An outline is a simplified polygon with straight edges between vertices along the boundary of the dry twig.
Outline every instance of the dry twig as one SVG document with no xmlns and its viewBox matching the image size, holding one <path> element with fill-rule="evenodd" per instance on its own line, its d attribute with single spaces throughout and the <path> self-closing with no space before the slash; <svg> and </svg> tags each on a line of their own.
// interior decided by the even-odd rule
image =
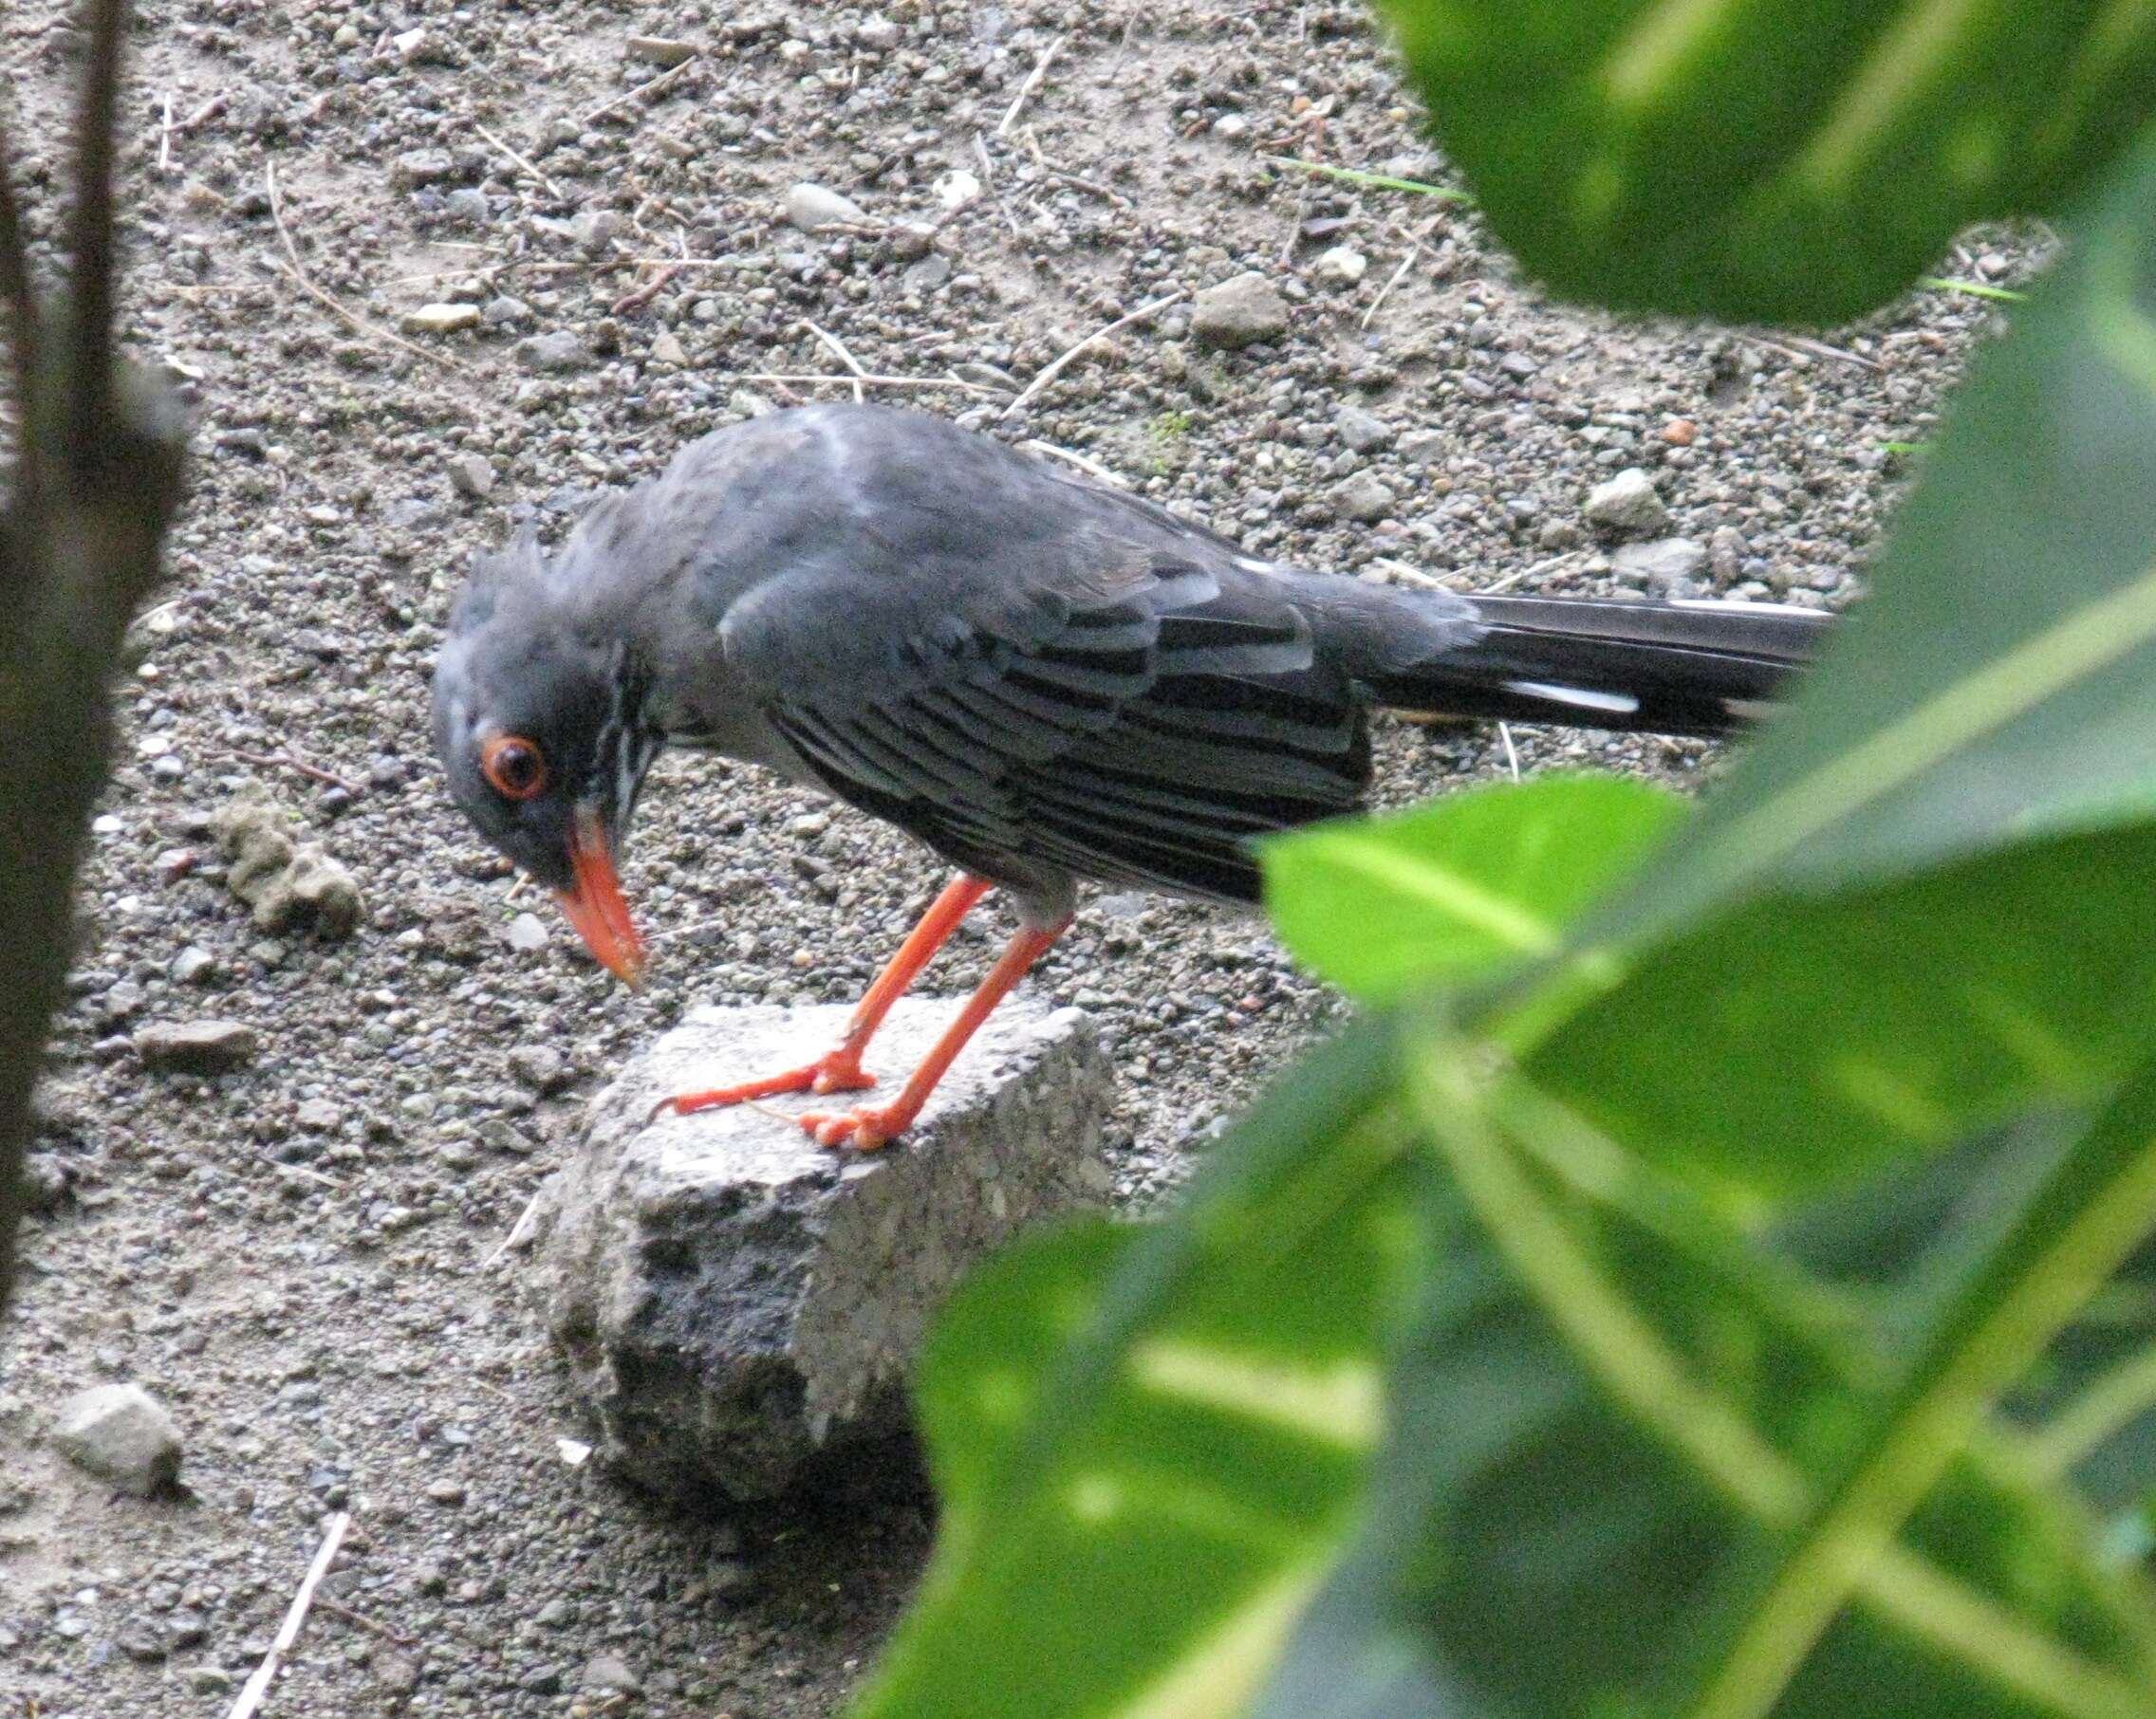
<svg viewBox="0 0 2156 1719">
<path fill-rule="evenodd" d="M 1024 450 L 1066 462 L 1108 487 L 1125 489 L 1130 487 L 1127 480 L 1087 456 L 1039 438 L 1032 438 L 1018 445 Z"/>
<path fill-rule="evenodd" d="M 864 380 L 868 374 L 844 344 L 834 336 L 814 323 L 805 321 L 804 326 L 834 353 L 851 374 L 854 397 L 857 403 L 864 401 Z"/>
<path fill-rule="evenodd" d="M 344 790 L 356 798 L 364 791 L 360 786 L 328 770 L 284 753 L 261 753 L 234 749 L 227 754 L 234 760 L 263 767 L 282 767 L 305 777 Z"/>
<path fill-rule="evenodd" d="M 483 126 L 474 122 L 473 128 L 477 135 L 526 175 L 536 182 L 550 196 L 560 200 L 562 193 L 549 176 L 510 144 Z"/>
<path fill-rule="evenodd" d="M 1123 329 L 1153 315 L 1187 296 L 1183 289 L 1179 288 L 1139 307 L 1083 339 L 1046 366 L 1004 410 L 999 417 L 1007 419 L 1019 411 L 1088 347 Z"/>
<path fill-rule="evenodd" d="M 1060 35 L 1050 41 L 1021 85 L 1009 109 L 996 128 L 994 135 L 999 138 L 1006 135 L 1039 84 L 1050 63 L 1068 39 Z"/>
<path fill-rule="evenodd" d="M 273 224 L 287 259 L 285 267 L 296 284 L 311 297 L 357 331 L 396 347 L 430 364 L 440 364 L 469 375 L 472 367 L 446 352 L 426 350 L 359 316 L 312 281 L 302 265 L 289 231 L 283 218 L 281 197 L 273 162 L 266 167 L 266 177 Z"/>
<path fill-rule="evenodd" d="M 620 316 L 645 307 L 681 270 L 683 262 L 671 260 L 660 266 L 650 280 L 615 300 L 609 307 L 609 315 Z"/>
<path fill-rule="evenodd" d="M 586 126 L 632 102 L 649 99 L 661 93 L 694 68 L 702 65 L 702 57 L 700 53 L 684 61 L 670 70 L 628 91 L 585 116 L 582 123 Z"/>
<path fill-rule="evenodd" d="M 344 1511 L 332 1516 L 322 1544 L 307 1572 L 270 1649 L 229 1711 L 226 1719 L 248 1719 L 258 1710 L 283 1660 L 296 1639 L 313 1601 L 315 1590 L 325 1577 L 350 1526 L 351 1517 Z"/>
<path fill-rule="evenodd" d="M 842 384 L 901 389 L 941 389 L 994 396 L 1002 391 L 957 379 L 895 377 L 879 375 L 745 373 L 736 379 L 748 382 L 787 385 L 822 385 Z"/>
</svg>

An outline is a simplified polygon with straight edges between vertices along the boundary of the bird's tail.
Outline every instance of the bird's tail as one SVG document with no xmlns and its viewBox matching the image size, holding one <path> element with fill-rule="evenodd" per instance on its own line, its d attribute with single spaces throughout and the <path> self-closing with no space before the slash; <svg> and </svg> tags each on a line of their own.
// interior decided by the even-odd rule
<svg viewBox="0 0 2156 1719">
<path fill-rule="evenodd" d="M 1812 659 L 1832 621 L 1826 614 L 1793 607 L 1729 601 L 1659 602 L 1475 595 L 1469 601 L 1487 629 L 1476 642 L 1378 677 L 1371 686 L 1378 703 L 1396 710 L 1476 719 L 1541 722 L 1682 735 L 1714 735 L 1741 727 L 1763 713 L 1786 675 Z"/>
</svg>

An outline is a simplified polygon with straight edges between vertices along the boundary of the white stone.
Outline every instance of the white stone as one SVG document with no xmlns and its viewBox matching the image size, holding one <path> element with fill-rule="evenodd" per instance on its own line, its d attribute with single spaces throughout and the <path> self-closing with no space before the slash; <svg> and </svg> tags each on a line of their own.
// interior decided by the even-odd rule
<svg viewBox="0 0 2156 1719">
<path fill-rule="evenodd" d="M 1329 248 L 1316 259 L 1315 269 L 1320 280 L 1334 286 L 1351 286 L 1361 282 L 1368 269 L 1367 256 L 1349 246 L 1342 245 Z"/>
<path fill-rule="evenodd" d="M 407 313 L 401 323 L 407 332 L 440 334 L 455 332 L 478 325 L 481 321 L 481 310 L 476 305 L 467 304 L 437 303 L 421 305 Z"/>
<path fill-rule="evenodd" d="M 787 194 L 785 208 L 787 219 L 794 226 L 806 231 L 813 231 L 827 225 L 872 225 L 871 217 L 849 198 L 820 185 L 805 182 L 793 186 Z"/>
<path fill-rule="evenodd" d="M 946 211 L 956 212 L 968 206 L 978 198 L 982 192 L 982 184 L 977 176 L 965 169 L 955 169 L 937 177 L 932 187 L 934 194 Z"/>
</svg>

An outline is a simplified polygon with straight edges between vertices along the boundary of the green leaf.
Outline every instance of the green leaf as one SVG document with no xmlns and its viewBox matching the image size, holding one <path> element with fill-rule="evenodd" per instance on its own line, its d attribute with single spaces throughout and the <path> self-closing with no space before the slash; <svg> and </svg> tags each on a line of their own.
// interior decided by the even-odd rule
<svg viewBox="0 0 2156 1719">
<path fill-rule="evenodd" d="M 2089 0 L 1383 0 L 1438 137 L 1506 245 L 1558 291 L 1623 308 L 1825 324 L 1874 309 L 1928 268 L 1961 230 L 1978 220 L 2056 213 L 2133 139 L 2156 104 L 2156 22 L 2145 7 Z"/>
<path fill-rule="evenodd" d="M 1366 1001 L 1390 1000 L 1425 982 L 1472 978 L 1491 969 L 1552 955 L 1562 947 L 1568 927 L 1586 906 L 1629 874 L 1681 822 L 1688 803 L 1665 790 L 1621 777 L 1566 775 L 1463 791 L 1405 814 L 1326 824 L 1269 841 L 1262 849 L 1267 908 L 1289 949 L 1319 975 Z"/>
<path fill-rule="evenodd" d="M 1872 575 L 1872 594 L 1843 623 L 1780 720 L 1768 724 L 1662 861 L 1615 912 L 1621 933 L 1677 923 L 1713 900 L 1776 882 L 1818 891 L 1924 868 L 1993 844 L 2147 815 L 2156 799 L 2156 150 L 2139 149 L 2087 220 L 2060 268 L 2016 313 L 2012 334 L 1980 356 Z"/>
<path fill-rule="evenodd" d="M 972 1278 L 940 1318 L 920 1369 L 920 1414 L 945 1514 L 922 1593 L 856 1712 L 860 1719 L 1004 1719 L 1008 1715 L 1224 1715 L 1236 1711 L 1268 1671 L 1309 1594 L 1324 1580 L 1353 1529 L 1364 1478 L 1379 1440 L 1382 1361 L 1402 1311 L 1412 1304 L 1427 1250 L 1396 1124 L 1327 1107 L 1346 1127 L 1329 1136 L 1302 1092 L 1284 1092 L 1256 1126 L 1290 1130 L 1251 1153 L 1164 1230 L 1094 1224 L 1021 1245 Z M 1356 1049 L 1343 1066 L 1366 1088 L 1373 1064 Z"/>
<path fill-rule="evenodd" d="M 1361 1542 L 1313 1606 L 1258 1713 L 1422 1719 L 1596 1719 L 1631 1714 L 1721 1719 L 1836 1719 L 1874 1711 L 1907 1719 L 2128 1719 L 2156 1704 L 2149 1596 L 2105 1564 L 2083 1521 L 2048 1492 L 1990 1414 L 1996 1401 L 2156 1214 L 2155 1110 L 2147 1095 L 2097 1141 L 2067 1140 L 1987 1236 L 1920 1329 L 1890 1332 L 1878 1303 L 1836 1294 L 1635 1161 L 1518 1076 L 1438 1035 L 1412 1069 L 1416 1112 L 1444 1174 L 1428 1186 L 1442 1265 L 1393 1387 L 1391 1426 Z"/>
<path fill-rule="evenodd" d="M 1533 1077 L 1642 1157 L 1751 1204 L 1856 1180 L 1902 1154 L 1936 1151 L 2033 1106 L 2095 1101 L 2147 1052 L 2156 993 L 2156 825 L 2034 842 L 1869 890 L 1752 900 L 1662 945 L 1630 953 L 1624 978 L 1577 1008 L 1526 1057 Z"/>
<path fill-rule="evenodd" d="M 1980 1438 L 1991 1412 L 2156 1226 L 2156 1068 L 2142 1073 L 2091 1130 L 2063 1140 L 2047 1175 L 2028 1180 L 2011 1211 L 1985 1215 L 1986 1246 L 1973 1254 L 1890 1389 L 1868 1408 L 1869 1423 L 1801 1522 L 1728 1600 L 1701 1711 L 1734 1715 L 1765 1713 L 1820 1643 L 1836 1617 L 1911 1526 L 1917 1553 L 1949 1565 L 1962 1556 L 1964 1525 L 1951 1521 L 1951 1504 L 1916 1520 L 1920 1506 L 1972 1447 L 2001 1475 L 2010 1464 Z M 2143 1687 L 2156 1690 L 2156 1617 L 2146 1592 L 2136 1592 L 2114 1614 L 2139 1630 L 2116 1644 L 2131 1651 Z M 1982 1472 L 1964 1474 L 1961 1491 L 1974 1494 Z"/>
</svg>

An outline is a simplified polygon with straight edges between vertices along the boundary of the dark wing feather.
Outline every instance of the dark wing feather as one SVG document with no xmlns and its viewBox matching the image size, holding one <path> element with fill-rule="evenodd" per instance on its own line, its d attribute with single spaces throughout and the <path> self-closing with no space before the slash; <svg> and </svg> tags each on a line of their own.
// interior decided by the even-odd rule
<svg viewBox="0 0 2156 1719">
<path fill-rule="evenodd" d="M 1143 579 L 1085 575 L 1040 598 L 1002 605 L 994 634 L 981 624 L 916 628 L 891 655 L 896 668 L 880 688 L 828 680 L 771 689 L 766 714 L 831 791 L 913 832 L 958 865 L 1036 894 L 1058 894 L 1074 876 L 1236 900 L 1255 899 L 1258 884 L 1250 838 L 1354 807 L 1368 775 L 1367 735 L 1348 677 L 1315 655 L 1309 619 L 1270 582 L 1252 576 L 1229 579 L 1164 560 Z"/>
</svg>

